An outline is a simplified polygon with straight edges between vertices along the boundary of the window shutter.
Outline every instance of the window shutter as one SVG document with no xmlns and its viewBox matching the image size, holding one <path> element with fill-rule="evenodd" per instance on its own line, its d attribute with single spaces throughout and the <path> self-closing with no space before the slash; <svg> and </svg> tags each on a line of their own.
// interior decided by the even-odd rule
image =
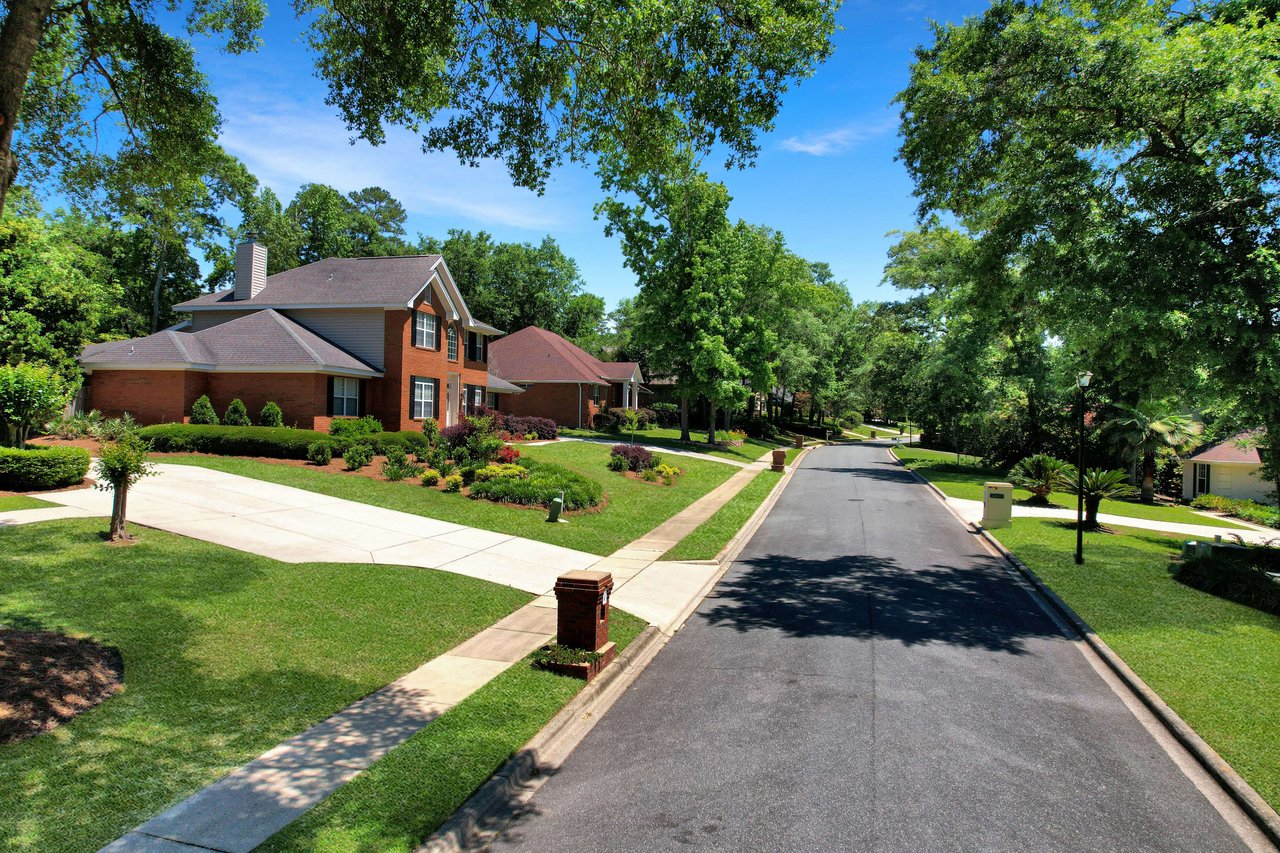
<svg viewBox="0 0 1280 853">
<path fill-rule="evenodd" d="M 326 413 L 331 416 L 335 413 L 334 377 L 331 376 L 327 378 L 327 404 Z"/>
<path fill-rule="evenodd" d="M 478 336 L 480 345 L 480 355 L 479 360 L 487 363 L 487 356 L 488 338 L 485 336 Z"/>
<path fill-rule="evenodd" d="M 437 315 L 435 326 L 435 343 L 434 347 L 438 352 L 441 348 L 442 325 L 440 316 Z"/>
<path fill-rule="evenodd" d="M 432 417 L 438 420 L 440 409 L 440 383 L 438 379 L 432 379 L 431 381 L 433 385 L 433 408 Z"/>
<path fill-rule="evenodd" d="M 360 380 L 356 380 L 357 384 L 357 414 L 362 417 L 366 414 L 366 383 Z"/>
</svg>

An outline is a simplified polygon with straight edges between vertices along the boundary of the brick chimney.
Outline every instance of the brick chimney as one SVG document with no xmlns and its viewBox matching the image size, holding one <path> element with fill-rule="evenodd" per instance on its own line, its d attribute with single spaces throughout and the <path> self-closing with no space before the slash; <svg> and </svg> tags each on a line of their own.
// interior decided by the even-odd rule
<svg viewBox="0 0 1280 853">
<path fill-rule="evenodd" d="M 255 236 L 250 233 L 236 248 L 236 255 L 234 275 L 234 299 L 238 301 L 252 299 L 265 287 L 267 275 L 267 247 L 258 242 Z"/>
</svg>

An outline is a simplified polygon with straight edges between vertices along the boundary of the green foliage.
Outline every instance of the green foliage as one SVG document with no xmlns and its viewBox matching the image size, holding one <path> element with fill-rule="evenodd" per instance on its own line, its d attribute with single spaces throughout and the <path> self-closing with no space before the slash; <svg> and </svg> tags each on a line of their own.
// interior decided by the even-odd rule
<svg viewBox="0 0 1280 853">
<path fill-rule="evenodd" d="M 1192 506 L 1200 509 L 1209 510 L 1233 516 L 1252 523 L 1280 529 L 1280 509 L 1248 500 L 1233 499 L 1211 494 L 1202 494 L 1192 500 Z"/>
<path fill-rule="evenodd" d="M 266 427 L 282 427 L 284 423 L 283 413 L 279 405 L 273 401 L 268 401 L 263 407 L 258 418 L 258 425 Z"/>
<path fill-rule="evenodd" d="M 1031 492 L 1032 496 L 1029 502 L 1048 503 L 1048 498 L 1054 489 L 1063 485 L 1064 478 L 1075 474 L 1075 469 L 1069 463 L 1045 454 L 1039 454 L 1020 460 L 1009 473 L 1009 480 L 1013 485 Z"/>
<path fill-rule="evenodd" d="M 5 319 L 0 325 L 0 364 L 38 363 L 48 365 L 68 379 L 76 374 L 76 358 L 116 299 L 116 290 L 87 270 L 91 263 L 87 253 L 73 242 L 63 238 L 38 218 L 10 216 L 0 220 L 0 315 Z"/>
<path fill-rule="evenodd" d="M 77 485 L 82 482 L 90 466 L 90 455 L 82 448 L 58 447 L 19 449 L 0 447 L 0 489 L 12 491 L 48 490 Z"/>
<path fill-rule="evenodd" d="M 327 466 L 332 461 L 334 448 L 331 442 L 327 440 L 320 440 L 309 443 L 306 448 L 306 459 L 313 464 L 319 466 Z"/>
<path fill-rule="evenodd" d="M 663 463 L 659 463 L 653 470 L 657 476 L 663 480 L 666 485 L 673 485 L 678 477 L 684 472 L 677 467 Z"/>
<path fill-rule="evenodd" d="M 1070 494 L 1083 496 L 1085 513 L 1085 524 L 1090 527 L 1096 527 L 1099 507 L 1102 500 L 1114 500 L 1127 498 L 1137 495 L 1139 491 L 1127 483 L 1128 474 L 1121 469 L 1105 470 L 1092 468 L 1087 469 L 1082 479 L 1078 478 L 1077 470 L 1072 466 L 1068 466 L 1062 473 L 1063 489 Z"/>
<path fill-rule="evenodd" d="M 105 444 L 100 451 L 95 466 L 95 473 L 98 488 L 105 490 L 130 488 L 141 478 L 155 474 L 154 466 L 148 462 L 149 444 L 135 433 L 128 433 L 118 440 Z"/>
<path fill-rule="evenodd" d="M 201 395 L 192 405 L 189 421 L 191 425 L 218 425 L 220 420 L 207 394 Z"/>
<path fill-rule="evenodd" d="M 460 474 L 451 474 L 444 478 L 444 491 L 452 493 L 460 492 L 464 484 L 464 477 Z"/>
<path fill-rule="evenodd" d="M 331 421 L 329 433 L 335 437 L 349 439 L 370 436 L 383 431 L 383 426 L 380 420 L 370 415 L 357 418 L 336 418 Z"/>
<path fill-rule="evenodd" d="M 1175 576 L 1178 581 L 1197 589 L 1280 617 L 1280 583 L 1268 574 L 1280 572 L 1280 550 L 1271 548 L 1246 548 L 1242 549 L 1215 549 L 1211 555 L 1190 557 L 1176 571 Z"/>
<path fill-rule="evenodd" d="M 105 419 L 95 426 L 92 431 L 92 436 L 101 441 L 118 441 L 128 435 L 137 431 L 139 427 L 135 420 L 127 412 L 118 418 Z"/>
<path fill-rule="evenodd" d="M 1192 417 L 1180 414 L 1158 401 L 1145 401 L 1135 406 L 1117 405 L 1117 415 L 1109 420 L 1104 429 L 1112 445 L 1131 458 L 1136 456 L 1142 463 L 1142 496 L 1145 503 L 1153 502 L 1158 453 L 1177 454 L 1185 453 L 1200 445 L 1204 426 Z"/>
<path fill-rule="evenodd" d="M 756 132 L 772 125 L 787 85 L 808 75 L 829 53 L 836 4 L 824 2 L 790 5 L 754 0 L 734 5 L 731 15 L 713 6 L 642 1 L 622 7 L 598 0 L 562 5 L 508 7 L 499 15 L 487 7 L 441 3 L 415 7 L 388 6 L 377 14 L 355 15 L 328 0 L 308 0 L 298 6 L 299 15 L 314 16 L 310 39 L 320 55 L 318 66 L 329 85 L 329 99 L 355 135 L 380 144 L 390 123 L 422 132 L 425 150 L 454 150 L 464 163 L 494 158 L 504 160 L 516 185 L 542 190 L 553 166 L 565 159 L 585 161 L 599 155 L 612 156 L 631 174 L 664 169 L 678 150 L 724 151 L 730 164 L 745 164 L 756 153 Z"/>
<path fill-rule="evenodd" d="M 536 667 L 545 668 L 551 665 L 563 665 L 586 664 L 594 663 L 603 656 L 598 652 L 567 646 L 557 643 L 550 643 L 539 648 L 532 653 L 531 658 L 532 664 Z"/>
<path fill-rule="evenodd" d="M 423 440 L 421 434 L 415 431 L 387 432 L 360 439 L 348 439 L 313 430 L 249 426 L 242 427 L 184 424 L 165 424 L 141 428 L 140 435 L 151 442 L 156 452 L 192 452 L 236 456 L 260 456 L 273 458 L 306 459 L 308 447 L 314 443 L 327 443 L 337 452 L 343 451 L 355 441 L 369 446 L 377 453 L 384 453 L 388 447 L 399 447 L 409 450 L 419 449 Z"/>
<path fill-rule="evenodd" d="M 62 439 L 71 440 L 95 435 L 97 430 L 103 421 L 102 414 L 95 409 L 87 413 L 78 413 L 56 419 L 47 424 L 48 433 Z"/>
<path fill-rule="evenodd" d="M 245 404 L 239 398 L 235 398 L 230 402 L 223 418 L 223 423 L 228 426 L 237 427 L 252 425 Z"/>
<path fill-rule="evenodd" d="M 602 500 L 603 490 L 599 482 L 587 478 L 559 465 L 539 462 L 535 464 L 531 463 L 527 477 L 498 477 L 473 483 L 470 493 L 470 498 L 534 506 L 538 505 L 548 507 L 559 492 L 563 491 L 566 509 L 572 510 L 585 509 L 596 505 Z"/>
<path fill-rule="evenodd" d="M 402 447 L 393 445 L 386 448 L 385 453 L 385 460 L 381 469 L 383 477 L 389 481 L 396 482 L 412 477 L 418 476 L 422 467 L 409 461 L 407 451 Z"/>
<path fill-rule="evenodd" d="M 498 464 L 491 464 L 477 470 L 474 476 L 474 482 L 485 482 L 496 478 L 526 479 L 529 475 L 528 469 L 520 465 L 512 463 L 502 463 Z"/>
<path fill-rule="evenodd" d="M 375 454 L 373 448 L 368 444 L 358 442 L 349 446 L 343 454 L 344 461 L 348 470 L 354 471 L 363 468 L 371 463 Z"/>
<path fill-rule="evenodd" d="M 427 445 L 431 450 L 435 450 L 439 444 L 440 436 L 440 432 L 438 422 L 433 418 L 425 418 L 422 423 L 422 432 Z"/>
<path fill-rule="evenodd" d="M 50 368 L 34 364 L 0 365 L 0 428 L 4 430 L 3 438 L 6 444 L 23 448 L 30 432 L 41 427 L 60 412 L 70 399 L 75 389 Z"/>
<path fill-rule="evenodd" d="M 428 487 L 434 487 L 439 483 L 441 475 L 439 471 L 434 468 L 427 468 L 422 471 L 421 476 L 422 485 Z"/>
<path fill-rule="evenodd" d="M 615 472 L 622 472 L 629 470 L 629 464 L 627 458 L 623 456 L 615 454 L 611 454 L 608 460 L 607 465 L 608 469 Z"/>
</svg>

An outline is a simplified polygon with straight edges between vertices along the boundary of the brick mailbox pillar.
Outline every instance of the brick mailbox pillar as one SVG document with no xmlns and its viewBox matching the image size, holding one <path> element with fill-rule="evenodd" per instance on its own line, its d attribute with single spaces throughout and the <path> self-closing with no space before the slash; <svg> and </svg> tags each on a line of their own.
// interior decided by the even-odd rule
<svg viewBox="0 0 1280 853">
<path fill-rule="evenodd" d="M 616 645 L 608 640 L 610 606 L 609 599 L 614 584 L 611 573 L 586 570 L 565 572 L 557 578 L 554 588 L 557 604 L 557 640 L 560 645 L 598 653 L 600 657 L 589 664 L 581 665 L 583 672 L 566 672 L 589 680 L 616 656 Z"/>
<path fill-rule="evenodd" d="M 772 460 L 771 469 L 776 472 L 781 472 L 785 470 L 785 463 L 786 451 L 781 449 L 776 449 L 772 451 Z"/>
<path fill-rule="evenodd" d="M 797 448 L 803 448 L 805 439 L 804 435 L 798 434 L 794 436 L 794 446 Z"/>
</svg>

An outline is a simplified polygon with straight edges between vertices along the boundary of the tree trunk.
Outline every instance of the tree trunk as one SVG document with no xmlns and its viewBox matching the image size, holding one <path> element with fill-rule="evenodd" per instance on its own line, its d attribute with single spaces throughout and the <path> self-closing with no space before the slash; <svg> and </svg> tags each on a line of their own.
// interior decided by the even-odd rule
<svg viewBox="0 0 1280 853">
<path fill-rule="evenodd" d="M 682 396 L 680 404 L 680 440 L 686 442 L 690 442 L 689 423 L 689 401 L 687 396 Z"/>
<path fill-rule="evenodd" d="M 714 400 L 709 400 L 709 412 L 707 438 L 707 444 L 714 444 L 716 439 L 716 426 L 717 408 Z"/>
<path fill-rule="evenodd" d="M 1098 516 L 1101 499 L 1101 497 L 1094 497 L 1086 496 L 1085 501 L 1085 516 L 1084 527 L 1091 530 L 1098 528 Z"/>
<path fill-rule="evenodd" d="M 153 334 L 159 331 L 159 321 L 160 301 L 164 271 L 164 242 L 157 236 L 156 245 L 156 273 L 152 293 L 152 308 L 150 330 Z"/>
<path fill-rule="evenodd" d="M 1154 504 L 1156 461 L 1154 452 L 1148 452 L 1143 455 L 1142 466 L 1141 502 L 1145 504 Z"/>
<path fill-rule="evenodd" d="M 10 0 L 8 14 L 0 31 L 0 216 L 2 216 L 8 192 L 16 179 L 18 171 L 17 161 L 12 152 L 13 132 L 20 118 L 20 111 L 31 66 L 53 7 L 53 0 Z"/>
<path fill-rule="evenodd" d="M 126 529 L 126 508 L 128 487 L 127 483 L 118 483 L 113 486 L 113 500 L 112 515 L 110 525 L 110 540 L 114 542 L 125 541 L 131 538 Z"/>
</svg>

